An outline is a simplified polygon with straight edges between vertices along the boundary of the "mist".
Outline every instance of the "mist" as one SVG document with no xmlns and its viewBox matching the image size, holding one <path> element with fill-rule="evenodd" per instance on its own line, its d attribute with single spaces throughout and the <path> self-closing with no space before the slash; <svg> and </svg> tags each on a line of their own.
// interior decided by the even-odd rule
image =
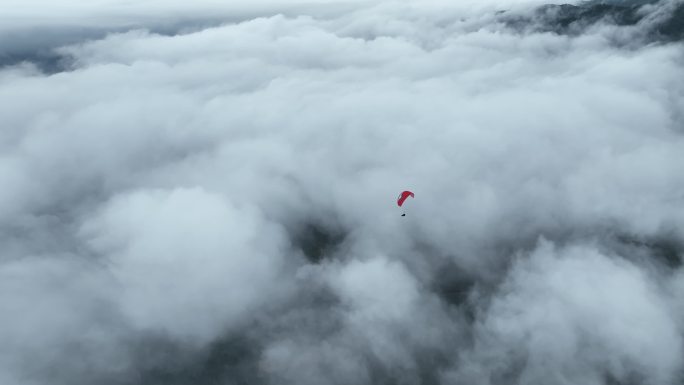
<svg viewBox="0 0 684 385">
<path fill-rule="evenodd" d="M 463 1 L 235 2 L 231 5 L 205 0 L 188 4 L 176 1 L 20 2 L 0 1 L 0 385 L 307 384 L 673 384 L 683 382 L 684 303 L 684 45 L 684 4 L 680 1 L 633 2 Z M 416 193 L 401 209 L 396 196 L 405 189 Z"/>
</svg>

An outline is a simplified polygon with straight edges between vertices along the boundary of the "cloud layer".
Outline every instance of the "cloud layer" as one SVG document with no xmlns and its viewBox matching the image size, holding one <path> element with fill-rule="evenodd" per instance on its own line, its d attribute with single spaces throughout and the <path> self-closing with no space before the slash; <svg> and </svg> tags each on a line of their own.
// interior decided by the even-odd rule
<svg viewBox="0 0 684 385">
<path fill-rule="evenodd" d="M 43 8 L 14 8 L 3 28 L 21 38 L 0 38 L 4 59 L 0 72 L 0 335 L 0 384 L 458 384 L 670 384 L 682 379 L 684 207 L 684 50 L 680 42 L 651 34 L 683 8 L 680 2 L 663 2 L 638 8 L 640 20 L 618 26 L 610 16 L 575 20 L 569 29 L 547 28 L 564 16 L 537 9 L 538 2 L 369 2 L 286 5 L 266 3 L 249 6 L 144 2 L 132 8 L 114 0 L 86 6 L 75 1 L 71 17 L 45 3 Z M 403 218 L 393 199 L 405 188 L 415 192 Z"/>
</svg>

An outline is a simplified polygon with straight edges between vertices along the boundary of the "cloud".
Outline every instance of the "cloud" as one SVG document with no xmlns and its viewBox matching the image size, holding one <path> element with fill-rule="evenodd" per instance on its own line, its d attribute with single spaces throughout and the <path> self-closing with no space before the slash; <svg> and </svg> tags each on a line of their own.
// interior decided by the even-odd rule
<svg viewBox="0 0 684 385">
<path fill-rule="evenodd" d="M 87 242 L 97 253 L 108 256 L 107 264 L 121 290 L 119 297 L 122 311 L 134 327 L 141 329 L 161 330 L 185 340 L 202 345 L 212 340 L 246 316 L 255 305 L 274 296 L 278 288 L 277 279 L 282 262 L 278 256 L 284 242 L 282 232 L 273 226 L 263 223 L 258 213 L 233 208 L 219 196 L 207 193 L 199 189 L 174 191 L 139 192 L 123 197 L 116 197 L 100 216 L 85 224 L 83 230 Z"/>
<path fill-rule="evenodd" d="M 113 1 L 71 3 L 72 14 L 42 2 L 38 8 L 12 8 L 14 21 L 2 27 L 25 38 L 0 40 L 0 49 L 13 55 L 0 70 L 0 287 L 0 338 L 0 381 L 16 384 L 294 383 L 329 384 L 399 383 L 582 384 L 678 381 L 681 368 L 682 313 L 679 303 L 684 222 L 683 130 L 684 114 L 684 53 L 681 42 L 646 38 L 666 10 L 680 10 L 678 1 L 642 7 L 643 21 L 623 26 L 595 17 L 572 32 L 545 29 L 536 2 L 367 2 L 288 5 L 279 3 L 242 4 L 126 3 Z M 403 218 L 393 199 L 405 188 L 415 193 Z M 38 59 L 47 53 L 61 64 L 46 69 Z M 524 16 L 525 27 L 511 22 L 510 15 Z"/>
<path fill-rule="evenodd" d="M 455 379 L 472 378 L 466 381 L 478 382 L 490 372 L 495 377 L 511 376 L 525 383 L 555 382 L 602 384 L 608 376 L 620 383 L 636 380 L 669 383 L 676 377 L 682 352 L 678 329 L 661 291 L 639 268 L 616 257 L 603 255 L 591 247 L 583 246 L 557 250 L 547 242 L 542 242 L 529 258 L 516 263 L 500 289 L 501 295 L 497 296 L 483 312 L 476 326 L 476 341 L 473 351 L 465 355 Z"/>
</svg>

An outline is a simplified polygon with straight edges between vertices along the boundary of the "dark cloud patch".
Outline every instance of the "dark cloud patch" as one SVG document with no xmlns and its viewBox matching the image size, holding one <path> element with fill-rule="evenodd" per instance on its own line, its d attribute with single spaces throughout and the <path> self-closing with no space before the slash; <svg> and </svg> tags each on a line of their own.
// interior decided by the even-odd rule
<svg viewBox="0 0 684 385">
<path fill-rule="evenodd" d="M 49 75 L 70 70 L 72 67 L 69 58 L 65 56 L 49 52 L 44 53 L 20 54 L 12 54 L 0 56 L 0 68 L 15 66 L 22 64 L 29 63 L 35 66 L 40 71 Z"/>
<path fill-rule="evenodd" d="M 105 28 L 80 28 L 68 26 L 42 27 L 28 29 L 14 30 L 0 38 L 0 69 L 27 63 L 34 65 L 41 72 L 48 75 L 74 70 L 74 64 L 73 57 L 60 51 L 60 47 L 82 44 L 104 38 L 110 34 L 124 33 L 128 31 L 144 29 L 150 33 L 165 36 L 173 36 L 190 33 L 232 22 L 228 19 L 210 19 L 208 20 L 186 20 L 179 22 L 161 22 L 156 25 L 136 24 L 125 26 Z"/>
<path fill-rule="evenodd" d="M 671 42 L 684 40 L 684 4 L 678 1 L 667 5 L 665 1 L 587 1 L 577 5 L 567 4 L 554 4 L 542 6 L 536 9 L 533 16 L 521 16 L 503 17 L 507 24 L 520 29 L 534 29 L 541 32 L 552 32 L 560 34 L 577 36 L 594 26 L 605 24 L 621 27 L 629 27 L 643 24 L 644 28 L 639 31 L 643 36 L 633 34 L 632 38 L 644 39 L 648 42 Z"/>
<path fill-rule="evenodd" d="M 466 303 L 471 293 L 476 282 L 473 278 L 460 270 L 458 266 L 449 265 L 441 268 L 436 274 L 433 289 L 448 304 L 457 306 Z"/>
<path fill-rule="evenodd" d="M 648 238 L 641 237 L 637 235 L 618 235 L 617 240 L 624 246 L 634 248 L 633 252 L 641 256 L 642 260 L 657 262 L 671 269 L 676 269 L 682 266 L 682 259 L 684 256 L 684 241 L 678 233 L 670 233 Z M 622 249 L 622 255 L 630 255 L 629 251 Z"/>
<path fill-rule="evenodd" d="M 346 236 L 342 230 L 330 228 L 325 226 L 309 223 L 295 230 L 295 236 L 293 240 L 294 246 L 302 251 L 309 262 L 314 263 L 319 263 L 328 258 L 332 258 L 344 241 Z"/>
<path fill-rule="evenodd" d="M 684 4 L 680 4 L 670 11 L 671 15 L 665 18 L 665 22 L 658 23 L 654 29 L 655 34 L 667 41 L 680 41 L 684 40 Z"/>
<path fill-rule="evenodd" d="M 585 29 L 599 22 L 607 22 L 620 26 L 633 25 L 639 22 L 643 17 L 637 14 L 642 5 L 622 5 L 599 3 L 583 5 L 576 6 L 567 4 L 561 5 L 551 5 L 542 7 L 537 10 L 538 17 L 542 18 L 544 24 L 554 32 L 563 33 L 580 33 Z"/>
<path fill-rule="evenodd" d="M 105 29 L 64 27 L 65 28 L 36 27 L 36 28 L 11 30 L 0 38 L 0 68 L 18 65 L 24 63 L 31 63 L 40 71 L 47 74 L 53 74 L 73 69 L 70 56 L 59 53 L 56 49 L 65 45 L 76 44 L 103 38 L 108 33 L 118 31 L 115 29 L 111 31 Z"/>
<path fill-rule="evenodd" d="M 243 385 L 257 383 L 263 381 L 259 374 L 258 365 L 259 357 L 258 342 L 250 339 L 249 335 L 238 335 L 219 339 L 200 351 L 185 350 L 181 347 L 167 344 L 140 344 L 141 350 L 135 353 L 140 357 L 136 364 L 135 374 L 124 382 L 137 385 L 160 385 L 164 384 L 175 385 L 191 384 L 222 385 Z"/>
</svg>

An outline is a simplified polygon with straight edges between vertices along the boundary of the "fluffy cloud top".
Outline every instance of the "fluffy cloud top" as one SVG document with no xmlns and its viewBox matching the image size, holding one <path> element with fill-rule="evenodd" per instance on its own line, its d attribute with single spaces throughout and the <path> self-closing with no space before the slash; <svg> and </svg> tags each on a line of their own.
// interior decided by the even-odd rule
<svg viewBox="0 0 684 385">
<path fill-rule="evenodd" d="M 3 30 L 13 33 L 0 39 L 5 62 L 0 63 L 0 335 L 0 382 L 10 384 L 362 384 L 388 383 L 559 384 L 672 383 L 680 380 L 684 323 L 681 258 L 684 247 L 684 51 L 680 41 L 649 40 L 668 12 L 681 9 L 680 2 L 662 2 L 639 9 L 644 18 L 632 25 L 617 26 L 610 17 L 577 24 L 567 33 L 550 33 L 534 2 L 364 2 L 301 4 L 266 2 L 255 4 L 124 2 L 111 0 L 57 7 L 46 2 L 2 3 Z M 404 218 L 395 204 L 395 196 L 405 188 L 415 192 Z"/>
</svg>

